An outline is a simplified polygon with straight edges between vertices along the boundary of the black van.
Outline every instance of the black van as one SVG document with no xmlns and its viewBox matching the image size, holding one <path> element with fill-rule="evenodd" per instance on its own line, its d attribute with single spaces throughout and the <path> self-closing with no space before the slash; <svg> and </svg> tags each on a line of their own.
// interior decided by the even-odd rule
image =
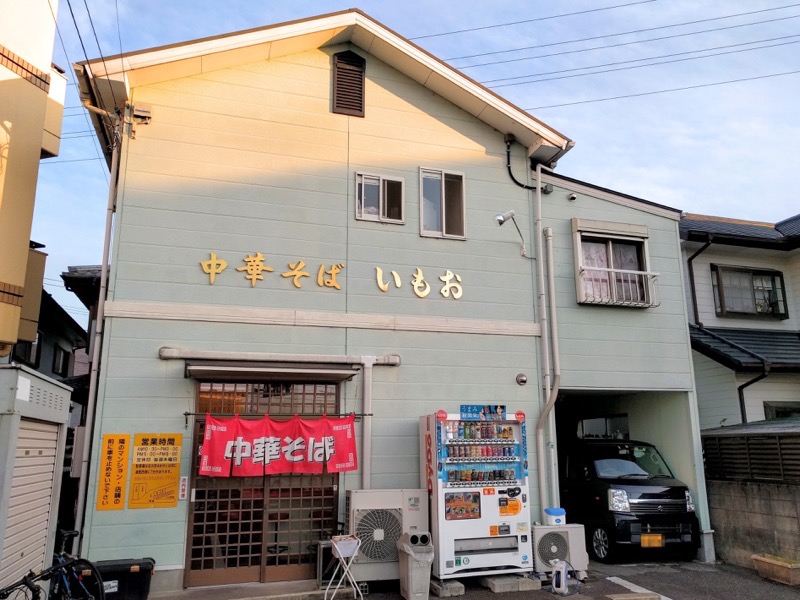
<svg viewBox="0 0 800 600">
<path fill-rule="evenodd" d="M 605 562 L 613 561 L 623 548 L 638 549 L 665 548 L 674 550 L 682 560 L 694 560 L 699 546 L 699 524 L 690 492 L 687 486 L 675 478 L 656 448 L 648 443 L 628 440 L 608 439 L 579 439 L 571 442 L 562 459 L 561 502 L 569 522 L 584 524 L 590 556 L 594 559 Z"/>
</svg>

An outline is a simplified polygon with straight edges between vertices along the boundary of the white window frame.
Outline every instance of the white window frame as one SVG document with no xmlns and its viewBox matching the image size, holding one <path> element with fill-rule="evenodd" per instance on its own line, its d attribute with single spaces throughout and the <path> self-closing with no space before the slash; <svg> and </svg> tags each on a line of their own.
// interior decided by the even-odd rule
<svg viewBox="0 0 800 600">
<path fill-rule="evenodd" d="M 420 235 L 424 237 L 428 237 L 465 240 L 467 228 L 466 215 L 466 178 L 464 173 L 462 172 L 433 168 L 421 167 L 419 174 L 419 203 Z M 426 173 L 431 173 L 440 175 L 441 179 L 441 231 L 425 229 L 425 219 L 424 178 Z M 461 218 L 463 225 L 463 234 L 458 235 L 445 233 L 447 228 L 446 209 L 447 198 L 445 196 L 445 177 L 449 175 L 461 177 L 461 203 L 462 213 Z"/>
<path fill-rule="evenodd" d="M 647 226 L 642 225 L 619 223 L 573 218 L 572 223 L 576 264 L 576 294 L 578 304 L 588 304 L 645 308 L 658 306 L 660 302 L 657 283 L 658 274 L 649 270 L 650 261 L 648 245 L 649 234 Z M 608 242 L 620 241 L 641 244 L 641 270 L 589 267 L 584 264 L 583 242 L 587 237 L 594 241 L 599 239 Z M 600 295 L 588 293 L 586 280 L 594 274 L 604 280 L 608 290 L 608 294 Z M 636 291 L 635 296 L 625 293 L 624 290 Z M 624 289 L 621 294 L 619 288 Z"/>
<path fill-rule="evenodd" d="M 363 172 L 356 172 L 355 177 L 355 203 L 356 219 L 360 220 L 380 222 L 396 224 L 404 224 L 405 210 L 405 183 L 404 178 L 379 175 Z M 391 182 L 400 183 L 400 209 L 401 215 L 399 219 L 393 219 L 383 215 L 386 211 L 385 182 Z M 364 178 L 369 178 L 378 181 L 379 195 L 379 213 L 375 215 L 364 212 L 363 183 Z"/>
</svg>

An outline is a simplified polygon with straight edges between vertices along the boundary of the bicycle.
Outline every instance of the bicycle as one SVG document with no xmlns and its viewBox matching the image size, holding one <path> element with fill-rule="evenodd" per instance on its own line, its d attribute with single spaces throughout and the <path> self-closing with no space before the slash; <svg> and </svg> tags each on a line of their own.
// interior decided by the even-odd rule
<svg viewBox="0 0 800 600">
<path fill-rule="evenodd" d="M 70 530 L 60 530 L 61 542 L 58 552 L 55 553 L 53 565 L 37 573 L 31 571 L 19 580 L 0 590 L 0 600 L 79 600 L 105 600 L 105 593 L 101 575 L 95 566 L 88 560 L 68 554 L 65 549 L 67 542 L 78 535 L 78 531 Z M 40 582 L 51 581 L 48 594 Z"/>
</svg>

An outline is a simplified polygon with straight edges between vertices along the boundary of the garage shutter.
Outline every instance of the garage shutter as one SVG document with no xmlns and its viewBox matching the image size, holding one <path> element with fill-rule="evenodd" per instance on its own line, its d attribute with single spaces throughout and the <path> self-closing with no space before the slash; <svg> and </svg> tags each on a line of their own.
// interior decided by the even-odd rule
<svg viewBox="0 0 800 600">
<path fill-rule="evenodd" d="M 45 557 L 48 540 L 48 532 L 57 449 L 58 425 L 26 419 L 21 420 L 12 476 L 3 556 L 0 562 L 0 584 L 9 583 L 31 569 L 38 570 L 51 561 Z"/>
</svg>

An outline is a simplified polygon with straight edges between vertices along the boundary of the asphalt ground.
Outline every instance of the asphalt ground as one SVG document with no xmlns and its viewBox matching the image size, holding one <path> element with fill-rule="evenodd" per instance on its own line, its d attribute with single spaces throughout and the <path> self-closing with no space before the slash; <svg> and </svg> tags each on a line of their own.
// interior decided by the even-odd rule
<svg viewBox="0 0 800 600">
<path fill-rule="evenodd" d="M 590 561 L 587 579 L 575 589 L 575 581 L 570 582 L 571 599 L 607 599 L 609 595 L 649 592 L 659 594 L 663 600 L 800 600 L 800 587 L 792 587 L 761 578 L 754 570 L 720 563 L 712 564 L 697 562 L 669 562 L 654 561 L 606 565 Z M 533 591 L 496 593 L 480 585 L 477 578 L 466 578 L 458 580 L 465 586 L 465 595 L 453 596 L 452 600 L 544 600 L 564 597 L 550 591 L 548 582 L 543 582 L 542 589 Z M 402 600 L 396 582 L 371 582 L 365 600 Z"/>
</svg>

